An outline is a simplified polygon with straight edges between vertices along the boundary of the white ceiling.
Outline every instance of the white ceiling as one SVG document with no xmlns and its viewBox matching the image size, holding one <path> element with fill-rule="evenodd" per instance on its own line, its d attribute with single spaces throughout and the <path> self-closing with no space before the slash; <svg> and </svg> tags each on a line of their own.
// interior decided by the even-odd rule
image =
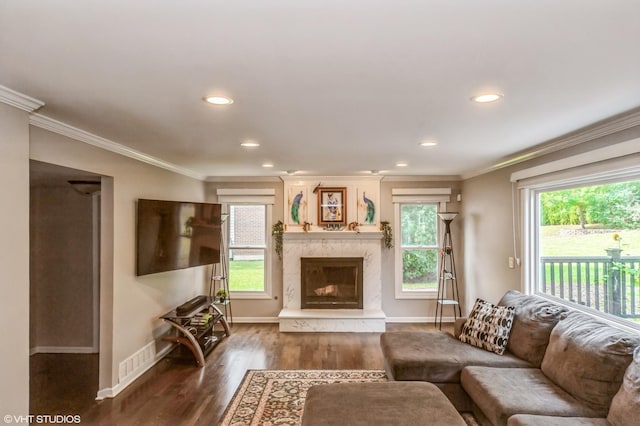
<svg viewBox="0 0 640 426">
<path fill-rule="evenodd" d="M 461 175 L 489 167 L 511 155 L 590 124 L 640 106 L 640 1 L 634 0 L 483 0 L 340 0 L 161 0 L 56 0 L 3 0 L 0 4 L 0 84 L 45 102 L 39 113 L 204 176 L 270 176 L 294 169 L 311 175 L 352 175 L 376 169 L 392 175 Z M 502 102 L 481 105 L 469 101 L 470 95 L 489 90 L 505 93 Z M 207 105 L 201 98 L 211 94 L 226 94 L 236 101 L 229 107 Z M 239 145 L 249 138 L 262 145 L 249 151 Z M 422 148 L 417 144 L 428 138 L 439 142 L 435 148 Z M 261 168 L 263 162 L 273 162 L 274 169 Z M 407 168 L 395 167 L 397 161 L 407 161 Z"/>
</svg>

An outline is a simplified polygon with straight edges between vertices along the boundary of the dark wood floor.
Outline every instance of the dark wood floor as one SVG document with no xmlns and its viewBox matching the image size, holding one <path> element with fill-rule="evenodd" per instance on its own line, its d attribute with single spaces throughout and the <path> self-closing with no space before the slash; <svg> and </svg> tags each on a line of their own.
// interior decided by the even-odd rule
<svg viewBox="0 0 640 426">
<path fill-rule="evenodd" d="M 165 358 L 114 398 L 101 401 L 94 400 L 97 390 L 97 370 L 91 360 L 80 355 L 54 355 L 32 360 L 31 414 L 80 414 L 82 424 L 121 425 L 166 425 L 217 424 L 247 369 L 383 369 L 383 360 L 379 345 L 379 333 L 279 333 L 277 324 L 235 324 L 232 329 L 232 335 L 224 340 L 207 356 L 205 368 L 197 368 L 194 362 L 177 361 Z M 414 330 L 434 330 L 430 324 L 387 324 L 387 331 Z"/>
</svg>

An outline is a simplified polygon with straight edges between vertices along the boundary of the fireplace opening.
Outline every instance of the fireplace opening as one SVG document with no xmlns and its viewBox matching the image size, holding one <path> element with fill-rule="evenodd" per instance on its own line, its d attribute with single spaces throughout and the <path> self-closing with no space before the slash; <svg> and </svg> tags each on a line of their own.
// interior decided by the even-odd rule
<svg viewBox="0 0 640 426">
<path fill-rule="evenodd" d="M 310 258 L 304 256 L 301 260 L 301 309 L 363 309 L 363 258 L 343 257 L 318 257 Z"/>
</svg>

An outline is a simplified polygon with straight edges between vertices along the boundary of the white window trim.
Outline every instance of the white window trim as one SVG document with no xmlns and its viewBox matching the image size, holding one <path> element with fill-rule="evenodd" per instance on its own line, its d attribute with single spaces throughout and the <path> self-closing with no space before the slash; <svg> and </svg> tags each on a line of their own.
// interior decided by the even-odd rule
<svg viewBox="0 0 640 426">
<path fill-rule="evenodd" d="M 633 179 L 640 179 L 640 138 L 613 145 L 590 152 L 577 155 L 513 173 L 510 180 L 517 183 L 521 207 L 522 251 L 524 261 L 522 267 L 523 291 L 528 294 L 534 294 L 565 305 L 571 308 L 599 318 L 613 324 L 638 331 L 640 327 L 624 319 L 589 309 L 556 297 L 537 292 L 537 285 L 540 273 L 537 263 L 539 256 L 539 245 L 537 227 L 540 212 L 537 203 L 537 196 L 540 192 L 563 188 L 585 186 L 592 184 L 602 184 Z"/>
<path fill-rule="evenodd" d="M 221 188 L 217 190 L 218 202 L 222 204 L 224 213 L 229 213 L 229 205 L 265 205 L 265 241 L 266 243 L 264 265 L 265 265 L 264 274 L 264 291 L 255 292 L 239 291 L 230 291 L 230 295 L 231 299 L 259 300 L 273 299 L 272 276 L 272 250 L 273 252 L 272 239 L 269 231 L 272 220 L 272 209 L 275 202 L 275 189 L 269 188 L 249 189 Z M 229 241 L 229 221 L 224 229 L 226 241 Z M 225 270 L 229 271 L 228 263 Z M 227 263 L 229 257 L 227 252 Z M 230 247 L 226 247 L 227 251 Z"/>
<path fill-rule="evenodd" d="M 437 289 L 433 290 L 423 290 L 405 291 L 402 287 L 403 282 L 401 238 L 401 225 L 400 208 L 401 204 L 430 204 L 439 203 L 438 211 L 446 211 L 446 203 L 450 202 L 451 188 L 392 188 L 392 201 L 394 205 L 394 227 L 397 231 L 394 236 L 395 278 L 395 299 L 437 299 Z M 438 220 L 438 245 L 441 238 L 442 229 Z"/>
</svg>

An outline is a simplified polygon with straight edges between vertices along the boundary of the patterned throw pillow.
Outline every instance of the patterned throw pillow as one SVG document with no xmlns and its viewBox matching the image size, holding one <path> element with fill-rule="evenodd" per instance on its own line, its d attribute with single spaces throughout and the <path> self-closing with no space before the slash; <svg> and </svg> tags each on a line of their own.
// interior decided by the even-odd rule
<svg viewBox="0 0 640 426">
<path fill-rule="evenodd" d="M 502 355 L 507 345 L 515 313 L 515 307 L 497 306 L 478 298 L 475 303 L 462 329 L 459 339 L 461 341 L 497 354 Z"/>
</svg>

